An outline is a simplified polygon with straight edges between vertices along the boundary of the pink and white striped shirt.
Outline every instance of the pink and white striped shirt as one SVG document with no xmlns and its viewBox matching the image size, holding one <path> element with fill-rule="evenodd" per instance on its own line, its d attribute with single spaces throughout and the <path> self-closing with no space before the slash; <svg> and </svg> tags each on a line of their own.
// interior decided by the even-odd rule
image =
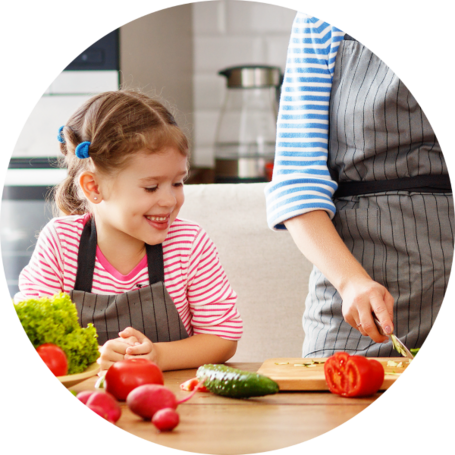
<svg viewBox="0 0 455 455">
<path fill-rule="evenodd" d="M 200 334 L 213 334 L 231 340 L 239 340 L 243 330 L 242 320 L 236 306 L 237 295 L 231 287 L 219 260 L 216 247 L 202 228 L 193 222 L 177 218 L 171 225 L 163 245 L 164 283 L 175 305 L 189 335 Z M 74 289 L 80 240 L 87 215 L 75 215 L 52 219 L 42 230 L 30 262 L 22 271 L 19 278 L 19 292 L 15 297 L 15 301 L 36 297 L 51 296 L 60 292 L 69 292 Z M 97 248 L 92 293 L 99 294 L 120 294 L 149 284 L 147 261 L 147 256 L 127 275 L 120 274 L 106 259 L 99 248 Z"/>
</svg>

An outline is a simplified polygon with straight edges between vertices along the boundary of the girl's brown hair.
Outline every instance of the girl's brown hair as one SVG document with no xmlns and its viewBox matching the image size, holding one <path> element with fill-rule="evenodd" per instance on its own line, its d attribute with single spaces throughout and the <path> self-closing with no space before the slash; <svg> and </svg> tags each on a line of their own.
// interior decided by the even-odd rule
<svg viewBox="0 0 455 455">
<path fill-rule="evenodd" d="M 146 150 L 152 153 L 169 146 L 176 147 L 184 156 L 188 156 L 188 141 L 185 135 L 177 125 L 173 116 L 161 103 L 141 93 L 130 90 L 118 90 L 95 95 L 80 107 L 67 122 L 61 133 L 65 142 L 60 145 L 63 158 L 61 165 L 68 168 L 68 177 L 54 190 L 54 199 L 59 210 L 66 215 L 83 214 L 89 212 L 89 206 L 79 187 L 78 178 L 84 170 L 93 170 L 93 164 L 100 172 L 109 173 L 122 169 L 127 163 L 131 156 L 140 150 Z M 90 142 L 88 159 L 80 159 L 75 154 L 76 146 L 85 140 Z"/>
</svg>

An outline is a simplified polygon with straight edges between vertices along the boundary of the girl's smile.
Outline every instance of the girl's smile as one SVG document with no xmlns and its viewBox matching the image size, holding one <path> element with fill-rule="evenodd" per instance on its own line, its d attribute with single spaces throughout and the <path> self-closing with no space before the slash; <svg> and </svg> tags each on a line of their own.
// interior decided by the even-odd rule
<svg viewBox="0 0 455 455">
<path fill-rule="evenodd" d="M 150 225 L 156 229 L 160 230 L 164 230 L 169 228 L 170 224 L 170 214 L 166 214 L 168 215 L 157 216 L 145 215 L 146 219 L 149 221 Z"/>
</svg>

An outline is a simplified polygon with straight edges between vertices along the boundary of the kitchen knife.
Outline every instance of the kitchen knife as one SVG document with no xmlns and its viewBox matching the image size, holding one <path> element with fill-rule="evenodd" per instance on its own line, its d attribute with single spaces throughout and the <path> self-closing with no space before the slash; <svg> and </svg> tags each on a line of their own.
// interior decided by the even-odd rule
<svg viewBox="0 0 455 455">
<path fill-rule="evenodd" d="M 415 359 L 413 355 L 406 346 L 393 334 L 388 335 L 384 331 L 379 321 L 375 315 L 373 315 L 374 322 L 375 322 L 379 332 L 383 335 L 388 337 L 392 341 L 393 347 L 396 351 L 405 357 L 411 360 Z"/>
</svg>

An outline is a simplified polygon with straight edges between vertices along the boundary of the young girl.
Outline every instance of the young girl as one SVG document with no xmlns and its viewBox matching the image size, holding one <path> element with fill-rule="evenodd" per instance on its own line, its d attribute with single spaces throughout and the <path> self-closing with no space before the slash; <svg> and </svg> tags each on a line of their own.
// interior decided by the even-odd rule
<svg viewBox="0 0 455 455">
<path fill-rule="evenodd" d="M 98 361 L 103 371 L 116 361 L 134 356 L 147 358 L 159 365 L 162 370 L 190 368 L 206 363 L 221 363 L 232 357 L 242 333 L 242 322 L 236 307 L 236 295 L 230 286 L 213 244 L 205 232 L 195 223 L 176 218 L 184 201 L 183 186 L 188 171 L 188 143 L 171 114 L 159 103 L 142 94 L 124 90 L 99 94 L 87 101 L 60 130 L 58 135 L 69 176 L 55 191 L 55 202 L 64 216 L 52 219 L 42 230 L 29 265 L 21 272 L 16 300 L 68 292 L 76 305 L 81 326 L 91 322 L 97 329 L 101 355 Z"/>
</svg>

